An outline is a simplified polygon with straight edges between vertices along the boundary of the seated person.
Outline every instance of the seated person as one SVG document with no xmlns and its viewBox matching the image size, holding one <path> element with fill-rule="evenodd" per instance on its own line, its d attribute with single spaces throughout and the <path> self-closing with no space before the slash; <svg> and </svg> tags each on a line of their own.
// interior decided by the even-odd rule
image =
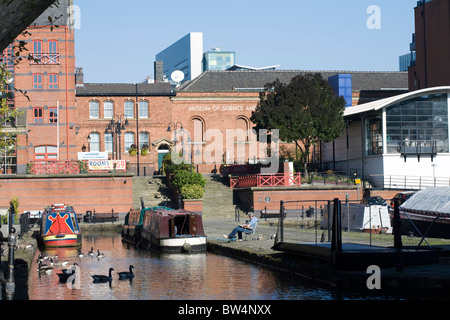
<svg viewBox="0 0 450 320">
<path fill-rule="evenodd" d="M 239 241 L 242 241 L 242 233 L 248 233 L 248 231 L 253 230 L 258 220 L 254 214 L 253 212 L 249 212 L 248 215 L 250 220 L 247 224 L 238 226 L 235 228 L 233 230 L 229 235 L 225 235 L 223 236 L 227 239 L 235 240 L 236 236 L 237 233 Z"/>
</svg>

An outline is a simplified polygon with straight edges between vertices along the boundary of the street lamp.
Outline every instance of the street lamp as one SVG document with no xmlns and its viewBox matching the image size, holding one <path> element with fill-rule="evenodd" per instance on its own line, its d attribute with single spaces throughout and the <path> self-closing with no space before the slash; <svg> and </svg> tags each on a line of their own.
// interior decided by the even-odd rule
<svg viewBox="0 0 450 320">
<path fill-rule="evenodd" d="M 122 130 L 125 130 L 125 127 L 129 125 L 127 118 L 127 116 L 123 114 L 121 115 L 114 114 L 113 118 L 111 120 L 108 124 L 107 128 L 105 129 L 105 133 L 112 133 L 114 138 L 118 139 L 118 149 L 115 153 L 115 144 L 116 145 L 113 141 L 113 157 L 114 159 L 114 155 L 116 152 L 116 154 L 115 158 L 120 160 L 121 158 L 121 136 Z"/>
</svg>

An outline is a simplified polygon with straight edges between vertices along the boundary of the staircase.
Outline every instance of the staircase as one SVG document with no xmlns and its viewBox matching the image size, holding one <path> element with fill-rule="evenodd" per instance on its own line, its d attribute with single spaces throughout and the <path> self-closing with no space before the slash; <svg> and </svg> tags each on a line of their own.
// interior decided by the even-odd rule
<svg viewBox="0 0 450 320">
<path fill-rule="evenodd" d="M 145 206 L 145 207 L 166 206 L 173 208 L 177 208 L 177 205 L 171 202 L 170 193 L 165 184 L 165 177 L 161 177 L 147 176 L 144 177 L 140 176 L 134 176 L 133 179 L 133 205 L 134 209 L 141 208 L 141 204 L 140 199 L 142 196 Z"/>
<path fill-rule="evenodd" d="M 220 219 L 225 218 L 230 219 L 234 219 L 235 215 L 235 206 L 233 203 L 233 191 L 228 185 L 224 183 L 224 178 L 220 175 L 214 175 L 204 174 L 203 176 L 206 180 L 205 192 L 203 199 L 203 216 L 207 219 Z"/>
</svg>

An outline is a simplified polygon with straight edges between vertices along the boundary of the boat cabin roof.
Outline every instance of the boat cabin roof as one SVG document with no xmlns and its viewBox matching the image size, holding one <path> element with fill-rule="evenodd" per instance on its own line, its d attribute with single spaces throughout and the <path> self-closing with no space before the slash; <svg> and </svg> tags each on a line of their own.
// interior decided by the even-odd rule
<svg viewBox="0 0 450 320">
<path fill-rule="evenodd" d="M 409 210 L 418 211 L 426 213 L 431 213 L 439 215 L 450 215 L 450 187 L 434 187 L 426 189 L 416 192 L 412 197 L 402 204 L 401 208 L 408 211 Z"/>
</svg>

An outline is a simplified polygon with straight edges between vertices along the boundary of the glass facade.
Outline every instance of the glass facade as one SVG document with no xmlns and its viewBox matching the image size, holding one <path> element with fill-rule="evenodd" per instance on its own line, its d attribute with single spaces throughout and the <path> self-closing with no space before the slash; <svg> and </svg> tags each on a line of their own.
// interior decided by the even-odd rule
<svg viewBox="0 0 450 320">
<path fill-rule="evenodd" d="M 211 52 L 207 52 L 204 54 L 203 65 L 203 71 L 222 71 L 226 70 L 234 65 L 235 65 L 235 52 L 229 52 L 213 51 Z"/>
<path fill-rule="evenodd" d="M 449 149 L 448 110 L 448 98 L 447 94 L 434 94 L 420 97 L 404 101 L 387 108 L 386 113 L 387 151 L 388 154 L 425 154 L 448 153 Z"/>
</svg>

